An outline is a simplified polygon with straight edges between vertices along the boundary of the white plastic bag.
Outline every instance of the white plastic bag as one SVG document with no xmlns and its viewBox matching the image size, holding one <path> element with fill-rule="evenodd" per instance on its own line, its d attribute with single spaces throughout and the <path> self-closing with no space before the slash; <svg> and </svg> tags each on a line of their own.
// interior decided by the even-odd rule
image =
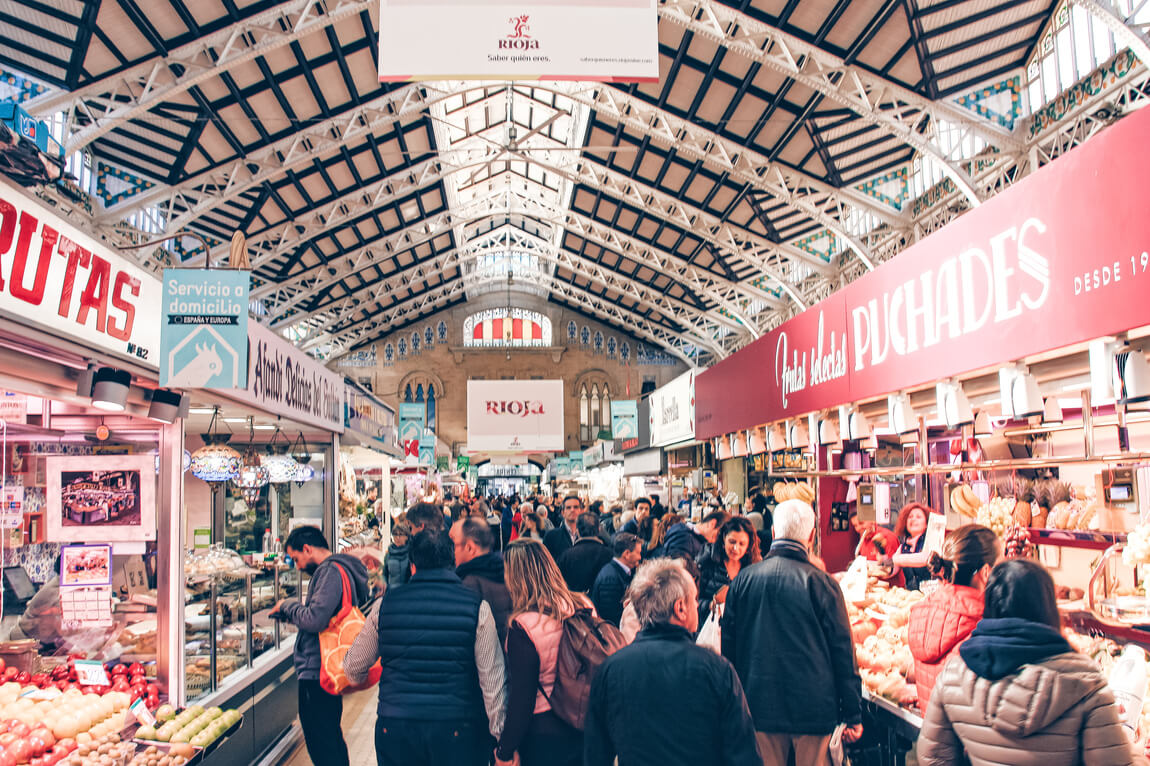
<svg viewBox="0 0 1150 766">
<path fill-rule="evenodd" d="M 863 600 L 866 594 L 867 578 L 867 560 L 860 555 L 852 563 L 840 581 L 840 586 L 846 601 L 856 603 Z"/>
<path fill-rule="evenodd" d="M 721 655 L 721 631 L 719 622 L 721 618 L 723 609 L 722 604 L 717 604 L 711 611 L 698 635 L 696 641 L 697 645 L 710 649 L 716 653 Z"/>
<path fill-rule="evenodd" d="M 845 724 L 839 724 L 833 732 L 829 744 L 829 753 L 830 761 L 833 766 L 848 766 L 849 762 L 846 755 L 843 740 L 843 733 L 846 727 Z"/>
</svg>

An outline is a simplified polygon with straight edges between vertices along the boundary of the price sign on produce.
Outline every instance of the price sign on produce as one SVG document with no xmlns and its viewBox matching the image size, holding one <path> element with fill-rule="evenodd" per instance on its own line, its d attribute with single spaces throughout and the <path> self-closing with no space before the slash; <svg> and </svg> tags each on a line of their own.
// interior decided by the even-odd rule
<svg viewBox="0 0 1150 766">
<path fill-rule="evenodd" d="M 99 661 L 77 660 L 74 664 L 76 671 L 78 684 L 82 685 L 97 686 L 106 686 L 111 684 L 103 664 Z"/>
</svg>

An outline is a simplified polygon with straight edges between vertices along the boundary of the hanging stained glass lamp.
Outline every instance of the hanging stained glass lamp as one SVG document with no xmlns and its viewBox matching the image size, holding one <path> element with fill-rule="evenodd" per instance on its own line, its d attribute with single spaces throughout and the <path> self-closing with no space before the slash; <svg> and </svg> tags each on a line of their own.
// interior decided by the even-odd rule
<svg viewBox="0 0 1150 766">
<path fill-rule="evenodd" d="M 242 460 L 241 454 L 226 444 L 232 434 L 221 434 L 212 432 L 218 413 L 218 408 L 213 414 L 208 433 L 201 436 L 205 444 L 190 455 L 189 468 L 193 476 L 208 482 L 220 482 L 229 480 L 236 476 L 240 468 Z"/>
</svg>

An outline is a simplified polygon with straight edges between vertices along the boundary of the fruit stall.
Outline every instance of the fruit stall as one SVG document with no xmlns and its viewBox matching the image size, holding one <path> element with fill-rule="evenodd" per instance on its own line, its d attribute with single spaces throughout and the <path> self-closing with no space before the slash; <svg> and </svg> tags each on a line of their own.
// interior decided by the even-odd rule
<svg viewBox="0 0 1150 766">
<path fill-rule="evenodd" d="M 1120 168 L 1104 158 L 1134 152 L 1150 126 L 1150 112 L 1130 117 L 1026 178 L 700 374 L 696 378 L 696 438 L 757 445 L 775 501 L 796 498 L 813 503 L 818 515 L 816 551 L 832 573 L 853 568 L 860 529 L 895 528 L 900 509 L 915 501 L 931 511 L 919 551 L 939 550 L 947 531 L 972 522 L 990 527 L 1002 538 L 1006 554 L 1030 556 L 1047 567 L 1058 585 L 1060 609 L 1074 642 L 1104 662 L 1128 645 L 1150 646 L 1150 613 L 1144 584 L 1150 568 L 1150 444 L 1150 310 L 1144 286 L 1150 278 L 1150 219 L 1132 212 L 1146 207 L 1150 157 L 1145 152 Z M 848 599 L 866 700 L 870 755 L 865 762 L 901 763 L 922 721 L 914 706 L 913 665 L 905 639 L 908 609 L 923 594 L 897 588 L 888 550 L 855 567 Z M 1090 278 L 1103 254 L 1120 278 L 1096 287 Z M 919 544 L 908 534 L 898 543 Z"/>
</svg>

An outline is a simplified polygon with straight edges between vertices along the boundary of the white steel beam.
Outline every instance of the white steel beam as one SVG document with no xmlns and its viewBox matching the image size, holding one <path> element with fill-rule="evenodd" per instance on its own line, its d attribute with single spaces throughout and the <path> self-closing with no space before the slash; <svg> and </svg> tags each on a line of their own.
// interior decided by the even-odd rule
<svg viewBox="0 0 1150 766">
<path fill-rule="evenodd" d="M 173 185 L 159 185 L 106 209 L 103 219 L 111 224 L 134 212 L 156 206 L 168 221 L 168 231 L 175 231 L 193 222 L 209 210 L 219 207 L 256 185 L 335 152 L 352 141 L 375 135 L 398 122 L 419 117 L 427 106 L 421 88 L 411 85 L 390 92 L 331 118 L 305 125 L 297 132 L 229 163 L 211 169 Z"/>
<path fill-rule="evenodd" d="M 469 286 L 462 280 L 454 280 L 415 297 L 386 308 L 386 315 L 378 314 L 324 336 L 303 343 L 303 348 L 308 349 L 324 342 L 331 342 L 333 356 L 373 337 L 381 337 L 411 318 L 440 307 L 454 299 L 464 296 Z M 564 283 L 556 283 L 548 286 L 552 293 L 568 300 L 607 322 L 611 322 L 637 337 L 662 347 L 690 364 L 697 364 L 699 359 L 690 357 L 683 348 L 689 343 L 720 355 L 726 353 L 718 344 L 686 334 L 677 334 L 639 318 L 574 286 Z M 497 284 L 505 281 L 501 275 L 484 278 L 480 284 Z"/>
<path fill-rule="evenodd" d="M 1131 49 L 1144 66 L 1150 67 L 1150 41 L 1145 28 L 1132 24 L 1130 20 L 1120 13 L 1110 0 L 1070 0 L 1075 4 L 1081 6 L 1106 26 L 1114 35 L 1120 49 L 1124 45 Z"/>
<path fill-rule="evenodd" d="M 251 60 L 376 6 L 376 0 L 289 0 L 280 5 L 198 39 L 172 51 L 165 57 L 146 61 L 71 92 L 54 92 L 32 100 L 26 106 L 29 112 L 43 118 L 64 111 L 67 115 L 65 157 L 178 94 Z M 80 116 L 88 123 L 76 130 Z"/>
<path fill-rule="evenodd" d="M 662 0 L 658 9 L 660 17 L 790 78 L 858 114 L 863 120 L 879 126 L 915 149 L 938 166 L 976 206 L 982 200 L 970 176 L 935 141 L 933 126 L 941 121 L 1006 152 L 1021 152 L 1024 146 L 1008 131 L 954 105 L 929 100 L 886 79 L 845 62 L 837 57 L 714 0 Z"/>
<path fill-rule="evenodd" d="M 314 295 L 347 275 L 325 279 L 320 283 L 300 288 L 289 298 L 269 308 L 270 325 L 276 330 L 321 315 L 325 326 L 336 325 L 361 308 L 360 293 L 385 294 L 439 275 L 487 253 L 503 254 L 513 252 L 534 255 L 554 266 L 562 267 L 598 286 L 632 300 L 645 308 L 662 313 L 685 325 L 694 327 L 701 336 L 708 337 L 722 327 L 732 332 L 749 332 L 753 338 L 757 336 L 753 325 L 735 311 L 730 319 L 717 310 L 705 310 L 628 278 L 624 275 L 582 259 L 578 255 L 514 228 L 501 227 L 471 241 L 466 247 L 452 250 L 413 265 L 315 309 L 303 317 L 289 312 L 304 299 Z M 284 291 L 276 294 L 288 297 Z"/>
</svg>

